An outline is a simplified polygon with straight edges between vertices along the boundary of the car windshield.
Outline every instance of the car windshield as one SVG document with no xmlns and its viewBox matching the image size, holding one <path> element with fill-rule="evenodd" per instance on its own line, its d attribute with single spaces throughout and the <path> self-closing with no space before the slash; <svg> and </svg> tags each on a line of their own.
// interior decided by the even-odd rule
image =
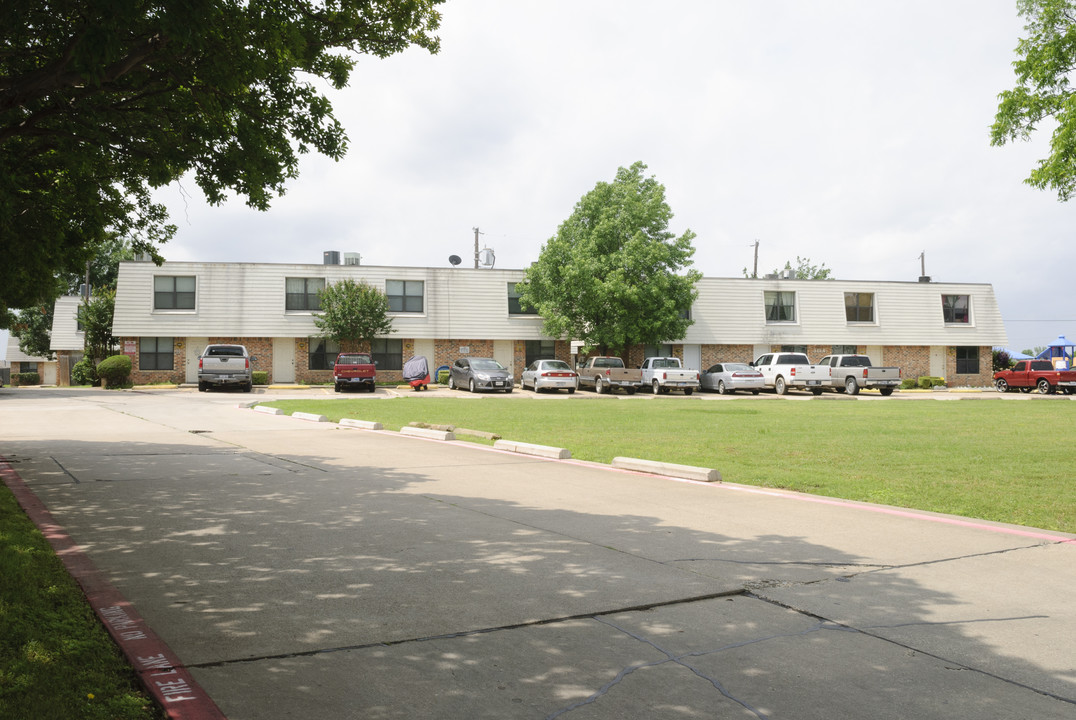
<svg viewBox="0 0 1076 720">
<path fill-rule="evenodd" d="M 726 372 L 754 372 L 753 368 L 746 364 L 738 363 L 727 363 L 723 366 Z"/>
<path fill-rule="evenodd" d="M 504 370 L 504 367 L 497 361 L 490 359 L 473 359 L 470 363 L 471 368 L 475 370 L 491 371 Z"/>
<path fill-rule="evenodd" d="M 371 360 L 369 355 L 342 355 L 337 359 L 337 364 L 342 365 L 372 364 Z"/>
<path fill-rule="evenodd" d="M 565 362 L 557 360 L 552 361 L 547 361 L 542 364 L 543 369 L 550 370 L 569 371 L 570 367 Z"/>
</svg>

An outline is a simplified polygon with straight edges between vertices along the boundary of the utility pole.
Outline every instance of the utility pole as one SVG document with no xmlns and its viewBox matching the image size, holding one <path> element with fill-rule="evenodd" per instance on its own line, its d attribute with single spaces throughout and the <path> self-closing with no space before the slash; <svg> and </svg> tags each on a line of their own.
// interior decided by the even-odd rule
<svg viewBox="0 0 1076 720">
<path fill-rule="evenodd" d="M 752 278 L 757 279 L 758 277 L 758 259 L 759 241 L 757 238 L 754 242 L 754 261 Z"/>
<path fill-rule="evenodd" d="M 926 276 L 925 269 L 925 249 L 918 258 L 921 260 L 921 276 Z"/>
<path fill-rule="evenodd" d="M 474 244 L 474 269 L 479 269 L 479 236 L 480 232 L 478 227 L 474 227 L 473 230 L 475 235 Z"/>
</svg>

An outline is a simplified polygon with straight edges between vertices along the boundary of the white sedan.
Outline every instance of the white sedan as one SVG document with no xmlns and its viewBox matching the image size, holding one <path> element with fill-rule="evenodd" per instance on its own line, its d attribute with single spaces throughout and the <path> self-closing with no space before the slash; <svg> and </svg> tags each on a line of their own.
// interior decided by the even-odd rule
<svg viewBox="0 0 1076 720">
<path fill-rule="evenodd" d="M 741 390 L 748 390 L 756 395 L 765 387 L 764 376 L 756 369 L 744 363 L 725 363 L 713 365 L 700 375 L 700 384 L 702 390 L 715 390 L 721 394 L 726 394 Z"/>
<path fill-rule="evenodd" d="M 567 390 L 569 394 L 574 393 L 578 386 L 578 376 L 566 362 L 559 360 L 548 359 L 534 361 L 523 371 L 520 381 L 521 389 L 532 388 L 536 393 L 548 389 L 557 390 L 562 388 Z"/>
</svg>

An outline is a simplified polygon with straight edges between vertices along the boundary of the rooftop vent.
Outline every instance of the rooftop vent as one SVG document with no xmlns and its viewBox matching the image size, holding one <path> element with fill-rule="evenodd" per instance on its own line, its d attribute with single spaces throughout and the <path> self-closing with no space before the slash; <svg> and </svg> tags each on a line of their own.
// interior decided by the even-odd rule
<svg viewBox="0 0 1076 720">
<path fill-rule="evenodd" d="M 323 254 L 323 265 L 340 265 L 340 251 L 325 251 Z"/>
<path fill-rule="evenodd" d="M 345 252 L 343 255 L 344 265 L 349 266 L 357 266 L 361 264 L 361 254 L 354 252 Z"/>
</svg>

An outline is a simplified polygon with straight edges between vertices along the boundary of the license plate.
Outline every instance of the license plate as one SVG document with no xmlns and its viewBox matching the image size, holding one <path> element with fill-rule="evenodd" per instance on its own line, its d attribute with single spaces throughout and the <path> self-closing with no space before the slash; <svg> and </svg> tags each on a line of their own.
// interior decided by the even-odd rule
<svg viewBox="0 0 1076 720">
<path fill-rule="evenodd" d="M 501 381 L 495 381 L 492 383 L 494 387 L 502 387 L 505 383 Z"/>
<path fill-rule="evenodd" d="M 805 383 L 809 386 L 821 385 L 821 381 L 819 380 L 809 380 Z"/>
</svg>

